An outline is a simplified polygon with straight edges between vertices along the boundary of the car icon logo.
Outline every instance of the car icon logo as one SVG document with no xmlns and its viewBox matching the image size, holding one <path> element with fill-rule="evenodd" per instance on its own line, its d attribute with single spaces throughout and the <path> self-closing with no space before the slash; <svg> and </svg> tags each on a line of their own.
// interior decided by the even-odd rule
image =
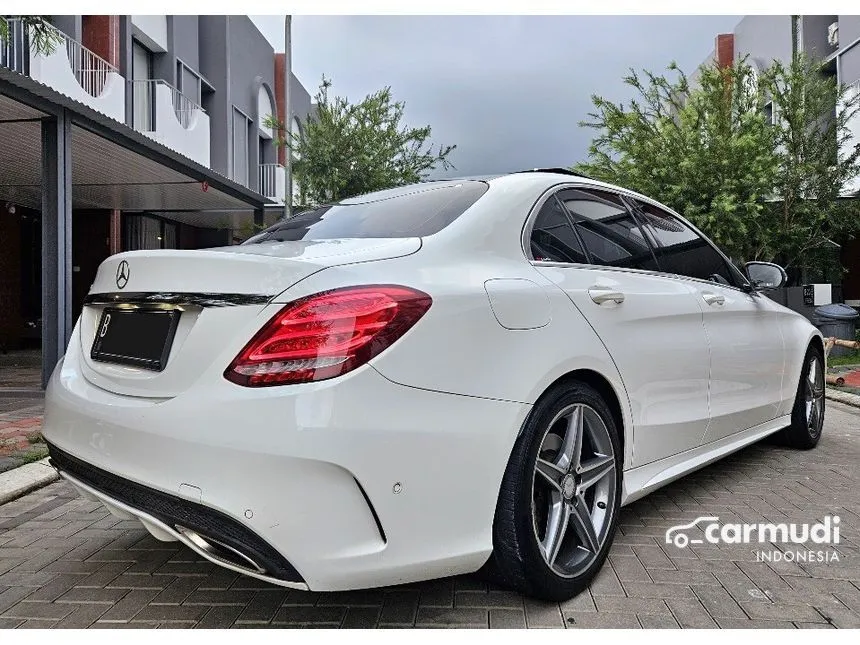
<svg viewBox="0 0 860 645">
<path fill-rule="evenodd" d="M 692 522 L 686 524 L 673 526 L 666 531 L 665 540 L 665 544 L 672 544 L 679 548 L 684 548 L 689 544 L 702 544 L 704 540 L 696 538 L 691 539 L 686 532 L 687 529 L 691 529 L 701 522 L 718 522 L 720 518 L 713 516 L 702 516 L 697 518 Z"/>
<path fill-rule="evenodd" d="M 130 275 L 130 271 L 129 264 L 126 260 L 122 260 L 117 268 L 116 275 L 116 284 L 119 289 L 123 289 L 127 284 L 129 280 Z"/>
</svg>

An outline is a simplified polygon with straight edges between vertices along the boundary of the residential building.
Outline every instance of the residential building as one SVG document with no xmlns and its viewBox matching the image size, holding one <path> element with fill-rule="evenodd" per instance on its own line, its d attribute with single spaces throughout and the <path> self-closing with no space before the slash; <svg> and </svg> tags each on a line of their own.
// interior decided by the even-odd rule
<svg viewBox="0 0 860 645">
<path fill-rule="evenodd" d="M 276 135 L 264 122 L 269 113 L 285 119 L 283 100 L 283 54 L 278 55 L 247 16 L 75 15 L 52 18 L 57 44 L 49 54 L 33 48 L 29 30 L 20 19 L 9 18 L 9 37 L 0 41 L 0 352 L 26 347 L 41 348 L 44 380 L 61 356 L 99 263 L 108 255 L 125 250 L 169 248 L 190 249 L 231 244 L 282 214 L 286 188 L 283 152 L 272 143 Z M 298 80 L 291 75 L 291 119 L 302 122 L 311 110 L 310 96 Z"/>
<path fill-rule="evenodd" d="M 800 50 L 822 61 L 822 74 L 832 75 L 841 83 L 849 87 L 849 92 L 860 93 L 860 16 L 842 15 L 798 15 L 796 40 Z M 793 45 L 792 18 L 788 15 L 750 15 L 743 18 L 731 33 L 717 35 L 714 49 L 704 62 L 716 61 L 724 66 L 745 57 L 757 75 L 777 60 L 787 63 L 791 60 Z M 860 239 L 834 240 L 839 246 L 834 252 L 847 272 L 843 276 L 836 271 L 825 274 L 807 270 L 801 278 L 803 283 L 832 282 L 837 300 L 841 297 L 848 304 L 860 306 Z M 852 137 L 844 143 L 843 152 L 860 144 L 860 114 L 849 121 Z M 857 200 L 857 217 L 860 217 L 860 177 L 843 189 L 844 199 Z M 765 105 L 765 111 L 770 119 L 778 118 L 771 105 Z"/>
</svg>

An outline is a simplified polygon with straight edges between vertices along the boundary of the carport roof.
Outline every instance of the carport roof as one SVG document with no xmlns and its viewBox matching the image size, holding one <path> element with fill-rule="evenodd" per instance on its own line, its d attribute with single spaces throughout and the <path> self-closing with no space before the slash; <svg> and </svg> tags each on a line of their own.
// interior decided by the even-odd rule
<svg viewBox="0 0 860 645">
<path fill-rule="evenodd" d="M 93 208 L 158 211 L 252 211 L 273 203 L 255 192 L 164 146 L 144 135 L 30 78 L 0 66 L 0 199 L 35 208 L 41 207 L 41 133 L 40 120 L 65 109 L 72 120 L 72 204 L 74 208 Z"/>
</svg>

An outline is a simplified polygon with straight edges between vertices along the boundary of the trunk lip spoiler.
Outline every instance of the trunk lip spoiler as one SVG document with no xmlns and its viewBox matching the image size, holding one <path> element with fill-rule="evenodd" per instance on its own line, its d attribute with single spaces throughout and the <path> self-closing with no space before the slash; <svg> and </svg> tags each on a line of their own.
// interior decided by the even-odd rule
<svg viewBox="0 0 860 645">
<path fill-rule="evenodd" d="M 223 293 L 201 292 L 107 292 L 103 293 L 88 294 L 84 300 L 83 305 L 129 305 L 133 306 L 148 305 L 161 306 L 165 305 L 180 306 L 219 307 L 258 305 L 266 305 L 277 295 L 257 294 Z"/>
</svg>

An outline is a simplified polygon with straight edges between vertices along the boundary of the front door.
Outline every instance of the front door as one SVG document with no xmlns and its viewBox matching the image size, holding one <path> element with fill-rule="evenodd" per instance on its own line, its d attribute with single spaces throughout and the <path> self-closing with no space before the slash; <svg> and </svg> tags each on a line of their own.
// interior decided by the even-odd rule
<svg viewBox="0 0 860 645">
<path fill-rule="evenodd" d="M 663 270 L 683 277 L 696 296 L 696 300 L 702 311 L 710 349 L 711 376 L 709 401 L 711 420 L 702 443 L 708 443 L 774 419 L 780 402 L 783 370 L 784 350 L 775 307 L 765 297 L 748 293 L 741 289 L 744 278 L 708 241 L 672 214 L 649 204 L 639 203 L 637 210 L 644 227 L 657 241 L 659 261 Z"/>
<path fill-rule="evenodd" d="M 531 237 L 531 250 L 537 270 L 562 289 L 595 330 L 618 367 L 631 404 L 634 429 L 633 466 L 640 466 L 699 446 L 708 423 L 709 354 L 702 313 L 692 289 L 685 282 L 659 275 L 653 253 L 639 226 L 616 194 L 582 189 L 566 189 L 547 199 L 538 214 Z"/>
</svg>

